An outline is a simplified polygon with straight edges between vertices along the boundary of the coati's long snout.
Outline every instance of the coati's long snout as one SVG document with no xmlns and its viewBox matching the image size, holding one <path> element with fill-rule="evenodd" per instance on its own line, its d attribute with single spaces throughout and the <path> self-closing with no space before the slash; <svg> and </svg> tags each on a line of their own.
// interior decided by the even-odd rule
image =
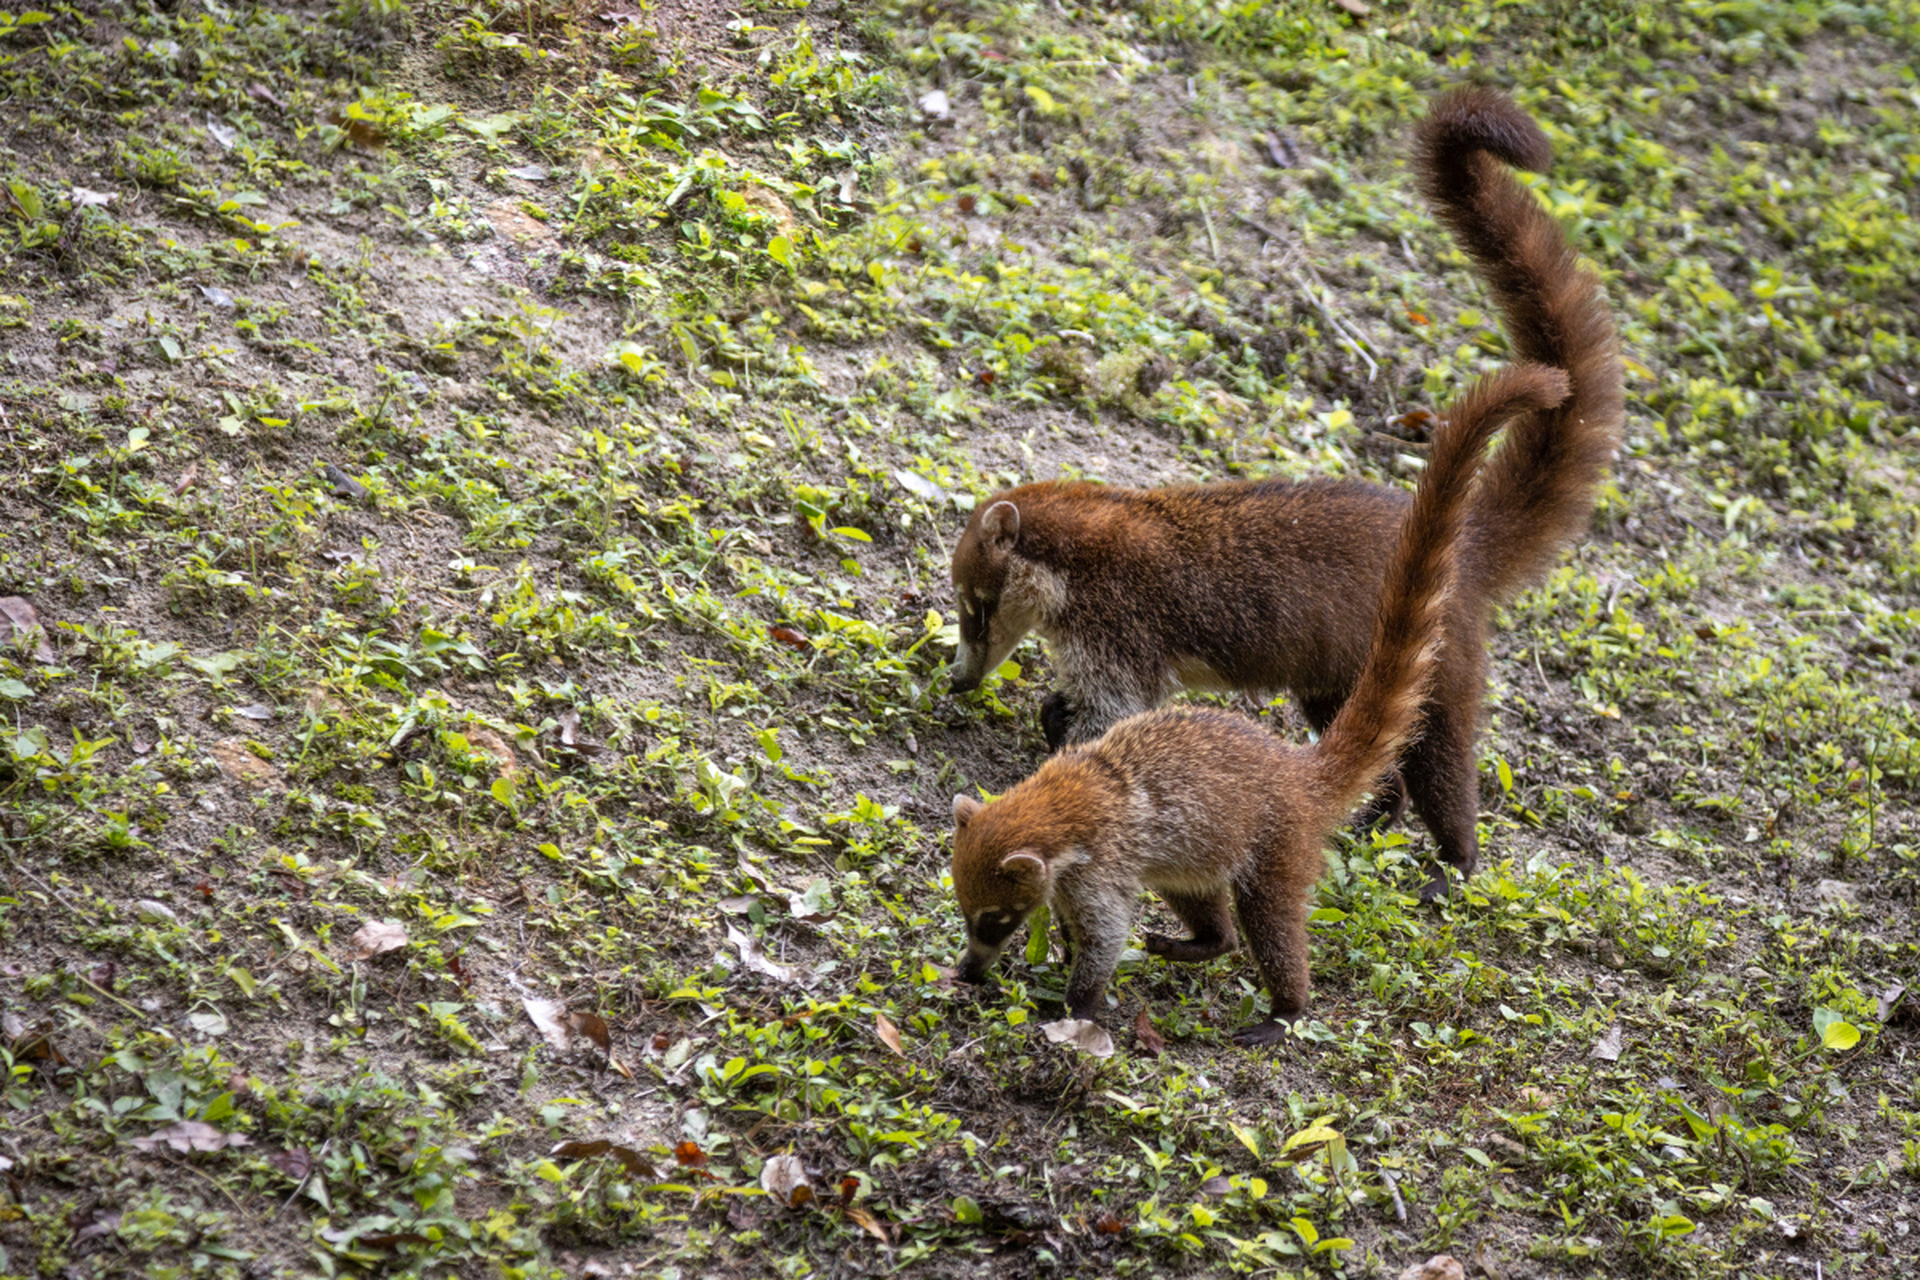
<svg viewBox="0 0 1920 1280">
<path fill-rule="evenodd" d="M 959 617 L 959 643 L 949 673 L 951 691 L 962 694 L 975 688 L 1006 660 L 1028 631 L 1046 624 L 1065 604 L 1065 589 L 1056 576 L 1014 550 L 1024 532 L 1019 490 L 974 512 L 956 550 L 952 571 Z M 1027 533 L 1030 540 L 1039 531 L 1029 524 Z"/>
</svg>

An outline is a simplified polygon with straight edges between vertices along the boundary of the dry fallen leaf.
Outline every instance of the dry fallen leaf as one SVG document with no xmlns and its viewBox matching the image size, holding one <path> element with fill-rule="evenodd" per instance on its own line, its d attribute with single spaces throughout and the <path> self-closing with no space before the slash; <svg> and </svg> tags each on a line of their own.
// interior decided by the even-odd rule
<svg viewBox="0 0 1920 1280">
<path fill-rule="evenodd" d="M 391 921 L 378 921 L 365 923 L 350 939 L 350 960 L 363 960 L 402 948 L 408 943 L 408 935 L 404 924 Z"/>
<path fill-rule="evenodd" d="M 1347 13 L 1357 18 L 1365 18 L 1371 15 L 1371 7 L 1362 0 L 1335 0 L 1336 4 Z"/>
<path fill-rule="evenodd" d="M 760 1179 L 761 1187 L 767 1194 L 785 1207 L 796 1208 L 813 1199 L 814 1193 L 800 1157 L 789 1154 L 781 1154 L 769 1158 L 763 1167 Z"/>
<path fill-rule="evenodd" d="M 331 462 L 325 462 L 323 468 L 330 485 L 330 491 L 333 495 L 350 501 L 359 502 L 367 499 L 369 492 L 365 485 Z"/>
<path fill-rule="evenodd" d="M 683 1167 L 702 1168 L 708 1163 L 709 1157 L 693 1140 L 684 1140 L 674 1147 L 674 1156 L 677 1163 Z"/>
<path fill-rule="evenodd" d="M 31 603 L 20 596 L 0 597 L 0 642 L 12 646 L 21 643 L 23 637 L 28 638 L 35 660 L 42 663 L 52 663 L 56 657 L 46 630 Z"/>
<path fill-rule="evenodd" d="M 769 627 L 769 635 L 776 641 L 798 650 L 807 650 L 812 648 L 812 642 L 805 632 L 794 626 L 782 624 Z"/>
<path fill-rule="evenodd" d="M 133 1139 L 130 1144 L 137 1150 L 145 1152 L 166 1146 L 180 1152 L 203 1151 L 217 1151 L 229 1147 L 250 1145 L 251 1139 L 245 1134 L 224 1132 L 209 1124 L 199 1121 L 179 1121 L 146 1137 Z"/>
<path fill-rule="evenodd" d="M 1198 1189 L 1198 1195 L 1213 1197 L 1228 1195 L 1232 1189 L 1230 1178 L 1222 1175 L 1217 1175 L 1205 1180 Z"/>
<path fill-rule="evenodd" d="M 564 1052 L 571 1048 L 573 1041 L 572 1033 L 564 1023 L 567 1013 L 565 1006 L 562 1002 L 523 996 L 523 1006 L 530 1019 L 552 1048 Z"/>
<path fill-rule="evenodd" d="M 606 1155 L 617 1159 L 629 1175 L 639 1179 L 658 1180 L 660 1176 L 656 1166 L 633 1147 L 602 1139 L 561 1142 L 550 1151 L 550 1159 L 573 1159 L 590 1158 Z"/>
<path fill-rule="evenodd" d="M 1610 1027 L 1594 1045 L 1589 1056 L 1599 1060 L 1611 1062 L 1617 1061 L 1622 1051 L 1622 1028 L 1616 1023 Z"/>
<path fill-rule="evenodd" d="M 1443 1254 L 1434 1256 L 1425 1262 L 1410 1266 L 1401 1273 L 1398 1280 L 1464 1280 L 1464 1265 L 1451 1256 Z"/>
<path fill-rule="evenodd" d="M 304 1148 L 293 1148 L 272 1153 L 266 1157 L 267 1163 L 296 1182 L 305 1179 L 312 1170 L 314 1162 L 312 1154 Z"/>
<path fill-rule="evenodd" d="M 1057 1044 L 1067 1044 L 1095 1058 L 1106 1058 L 1113 1055 L 1115 1047 L 1110 1034 L 1097 1023 L 1085 1020 L 1064 1019 L 1042 1024 L 1040 1028 L 1050 1042 Z"/>
<path fill-rule="evenodd" d="M 859 1206 L 848 1206 L 844 1211 L 847 1217 L 883 1244 L 891 1244 L 891 1240 L 885 1228 L 870 1212 Z"/>
<path fill-rule="evenodd" d="M 579 714 L 575 709 L 567 708 L 558 715 L 559 741 L 563 750 L 585 756 L 595 756 L 604 752 L 605 747 L 580 736 Z"/>
<path fill-rule="evenodd" d="M 603 1018 L 591 1012 L 576 1012 L 566 1015 L 565 1024 L 574 1035 L 585 1038 L 601 1049 L 604 1054 L 611 1056 L 612 1048 L 609 1028 Z"/>
<path fill-rule="evenodd" d="M 1149 1053 L 1158 1054 L 1164 1052 L 1166 1045 L 1165 1039 L 1153 1026 L 1146 1009 L 1142 1007 L 1136 1019 L 1133 1030 L 1142 1048 Z"/>
<path fill-rule="evenodd" d="M 904 1057 L 900 1034 L 897 1028 L 884 1014 L 876 1013 L 875 1029 L 880 1040 L 897 1055 Z"/>
<path fill-rule="evenodd" d="M 123 1217 L 118 1211 L 109 1211 L 101 1214 L 92 1221 L 83 1226 L 75 1233 L 74 1240 L 76 1244 L 94 1238 L 116 1234 Z"/>
<path fill-rule="evenodd" d="M 744 933 L 729 923 L 727 930 L 729 942 L 739 950 L 743 962 L 749 970 L 759 973 L 784 983 L 800 983 L 812 978 L 811 971 L 804 966 L 782 964 L 772 960 L 766 956 L 759 940 Z"/>
</svg>

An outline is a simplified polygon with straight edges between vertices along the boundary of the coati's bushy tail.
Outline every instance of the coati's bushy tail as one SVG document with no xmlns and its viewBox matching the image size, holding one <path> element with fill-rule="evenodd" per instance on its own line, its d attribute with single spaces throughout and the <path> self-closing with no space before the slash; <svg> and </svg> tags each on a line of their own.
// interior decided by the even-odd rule
<svg viewBox="0 0 1920 1280">
<path fill-rule="evenodd" d="M 1521 414 L 1544 414 L 1568 399 L 1570 379 L 1560 369 L 1518 362 L 1476 382 L 1453 404 L 1436 436 L 1388 566 L 1368 657 L 1353 691 L 1313 750 L 1320 797 L 1332 823 L 1344 818 L 1396 760 L 1417 729 L 1432 674 L 1443 643 L 1443 620 L 1455 580 L 1467 510 L 1475 492 L 1474 479 L 1489 439 L 1503 424 Z"/>
<path fill-rule="evenodd" d="M 1415 133 L 1414 162 L 1424 193 L 1482 273 L 1505 319 L 1516 357 L 1565 371 L 1572 391 L 1560 405 L 1516 421 L 1483 472 L 1477 497 L 1466 521 L 1461 588 L 1488 602 L 1504 601 L 1542 576 L 1558 550 L 1586 530 L 1596 488 L 1619 442 L 1623 421 L 1623 372 L 1602 286 L 1592 272 L 1580 267 L 1559 225 L 1506 166 L 1544 173 L 1551 160 L 1551 146 L 1537 124 L 1506 96 L 1485 89 L 1460 89 L 1438 97 Z"/>
</svg>

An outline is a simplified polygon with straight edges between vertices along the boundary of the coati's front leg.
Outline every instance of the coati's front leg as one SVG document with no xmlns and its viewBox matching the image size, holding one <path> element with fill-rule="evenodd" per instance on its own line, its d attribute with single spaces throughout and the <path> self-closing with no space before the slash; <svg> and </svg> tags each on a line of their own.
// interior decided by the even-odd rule
<svg viewBox="0 0 1920 1280">
<path fill-rule="evenodd" d="M 1137 915 L 1138 886 L 1115 884 L 1068 871 L 1056 887 L 1053 903 L 1067 929 L 1072 955 L 1066 1000 L 1070 1018 L 1092 1020 L 1105 1008 L 1104 995 L 1114 976 Z"/>
<path fill-rule="evenodd" d="M 1157 933 L 1147 933 L 1144 938 L 1146 951 L 1178 963 L 1194 963 L 1208 961 L 1236 950 L 1237 939 L 1230 896 L 1225 891 L 1209 895 L 1192 895 L 1161 889 L 1157 891 L 1168 907 L 1189 929 L 1189 937 L 1175 938 Z"/>
<path fill-rule="evenodd" d="M 1067 745 L 1094 741 L 1123 718 L 1158 707 L 1173 691 L 1164 659 L 1146 655 L 1101 653 L 1092 656 L 1061 646 L 1054 651 L 1063 687 L 1049 694 L 1040 705 L 1040 721 L 1051 754 Z"/>
<path fill-rule="evenodd" d="M 1050 755 L 1058 752 L 1066 745 L 1072 717 L 1072 708 L 1065 693 L 1056 690 L 1048 695 L 1040 705 L 1040 722 Z"/>
</svg>

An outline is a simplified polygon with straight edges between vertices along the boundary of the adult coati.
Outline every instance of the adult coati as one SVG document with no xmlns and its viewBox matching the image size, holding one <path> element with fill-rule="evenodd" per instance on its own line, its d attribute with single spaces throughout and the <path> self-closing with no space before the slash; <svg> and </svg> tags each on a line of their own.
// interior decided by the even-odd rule
<svg viewBox="0 0 1920 1280">
<path fill-rule="evenodd" d="M 1124 716 L 1159 705 L 1179 687 L 1292 692 L 1312 726 L 1324 732 L 1356 686 L 1407 495 L 1399 489 L 1360 482 L 1262 481 L 1144 490 L 1079 483 L 1041 483 L 1009 490 L 976 510 L 956 549 L 952 569 L 960 616 L 960 647 L 950 673 L 954 691 L 973 689 L 1031 629 L 1047 639 L 1060 686 L 1041 711 L 1050 747 L 1094 739 Z M 1622 370 L 1599 282 L 1579 266 L 1557 223 L 1504 166 L 1545 170 L 1551 146 L 1536 124 L 1504 95 L 1469 88 L 1439 96 L 1417 131 L 1413 159 L 1423 190 L 1479 267 L 1506 320 L 1516 357 L 1566 371 L 1572 392 L 1561 404 L 1518 420 L 1485 470 L 1466 523 L 1458 586 L 1449 620 L 1449 659 L 1435 678 L 1423 735 L 1401 763 L 1405 788 L 1436 841 L 1441 859 L 1465 877 L 1477 864 L 1476 740 L 1485 688 L 1485 633 L 1489 611 L 1543 575 L 1561 547 L 1582 533 L 1623 422 Z M 1422 891 L 1423 900 L 1446 895 L 1451 887 L 1443 865 Z M 1383 787 L 1383 808 L 1403 798 Z"/>
<path fill-rule="evenodd" d="M 1205 961 L 1235 948 L 1235 917 L 1270 994 L 1273 1020 L 1288 1019 L 1303 1010 L 1309 991 L 1305 901 L 1323 868 L 1323 843 L 1393 763 L 1418 726 L 1432 674 L 1451 652 L 1449 595 L 1457 575 L 1464 511 L 1483 450 L 1494 430 L 1516 414 L 1551 409 L 1569 394 L 1564 372 L 1523 362 L 1489 376 L 1464 393 L 1441 428 L 1381 577 L 1367 656 L 1349 695 L 1316 743 L 1296 747 L 1249 718 L 1217 710 L 1162 709 L 1133 715 L 1092 743 L 1069 746 L 991 805 L 957 795 L 952 877 L 969 936 L 958 976 L 980 983 L 1008 939 L 1038 906 L 1051 901 L 1066 925 L 1074 952 L 1066 999 L 1073 1017 L 1093 1017 L 1131 932 L 1142 886 L 1155 889 L 1191 932 L 1185 939 L 1148 935 L 1147 950 L 1180 961 Z M 1266 1043 L 1284 1033 L 1272 1020 L 1243 1027 L 1234 1038 L 1242 1044 Z"/>
</svg>

